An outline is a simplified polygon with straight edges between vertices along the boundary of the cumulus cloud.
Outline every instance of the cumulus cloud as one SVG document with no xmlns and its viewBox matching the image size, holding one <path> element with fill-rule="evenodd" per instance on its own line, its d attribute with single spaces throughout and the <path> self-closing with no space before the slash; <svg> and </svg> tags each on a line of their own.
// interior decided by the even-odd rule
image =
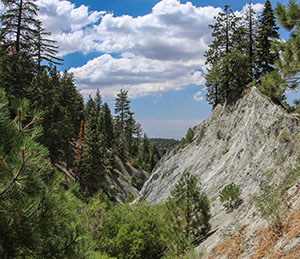
<svg viewBox="0 0 300 259">
<path fill-rule="evenodd" d="M 204 99 L 203 95 L 202 97 L 203 91 L 204 90 L 201 90 L 197 92 L 193 95 L 193 99 L 196 101 L 203 101 Z"/>
<path fill-rule="evenodd" d="M 190 2 L 184 4 L 177 0 L 162 0 L 155 5 L 149 14 L 137 17 L 126 15 L 115 17 L 113 13 L 108 13 L 104 11 L 90 11 L 86 5 L 76 6 L 69 0 L 35 0 L 40 9 L 39 16 L 47 31 L 52 31 L 52 37 L 60 47 L 59 52 L 60 56 L 78 52 L 86 53 L 97 52 L 104 53 L 80 67 L 71 67 L 70 72 L 74 73 L 77 86 L 85 96 L 91 94 L 98 88 L 106 98 L 112 98 L 121 89 L 127 89 L 132 97 L 161 93 L 170 90 L 179 90 L 190 84 L 203 85 L 205 81 L 203 75 L 200 71 L 206 71 L 204 54 L 211 41 L 211 31 L 208 25 L 215 22 L 214 18 L 222 10 L 211 6 L 197 7 Z M 257 3 L 253 9 L 260 10 L 262 5 Z M 194 100 L 201 100 L 200 93 L 194 96 Z"/>
<path fill-rule="evenodd" d="M 39 19 L 43 22 L 43 26 L 52 33 L 52 38 L 57 41 L 60 48 L 60 56 L 75 52 L 82 52 L 86 53 L 93 50 L 94 42 L 95 40 L 92 36 L 94 32 L 92 26 L 98 23 L 105 13 L 104 11 L 89 11 L 88 7 L 84 5 L 77 7 L 69 1 L 63 0 L 37 0 L 36 3 L 40 9 L 39 14 Z"/>
<path fill-rule="evenodd" d="M 252 8 L 255 12 L 256 13 L 258 14 L 262 12 L 264 8 L 264 4 L 260 3 L 255 3 L 257 4 L 252 4 Z M 242 10 L 244 12 L 249 10 L 249 5 L 248 3 L 246 4 L 245 5 Z"/>
<path fill-rule="evenodd" d="M 151 94 L 161 93 L 170 90 L 179 90 L 189 84 L 203 84 L 204 82 L 203 74 L 193 68 L 193 64 L 185 64 L 185 62 L 181 62 L 165 61 L 150 59 L 140 56 L 136 56 L 132 54 L 125 54 L 119 58 L 115 58 L 108 54 L 106 54 L 89 61 L 86 65 L 76 68 L 71 68 L 70 71 L 76 75 L 78 85 L 82 89 L 81 92 L 85 97 L 92 93 L 95 89 L 100 88 L 102 93 L 105 98 L 112 98 L 118 93 L 121 88 L 129 91 L 130 97 L 134 98 L 139 96 L 143 96 Z"/>
<path fill-rule="evenodd" d="M 120 88 L 128 90 L 132 97 L 164 92 L 170 90 L 178 90 L 189 84 L 201 84 L 205 83 L 203 75 L 199 70 L 205 70 L 205 60 L 203 55 L 211 40 L 209 24 L 214 23 L 214 18 L 222 9 L 209 6 L 205 7 L 196 7 L 189 2 L 182 4 L 177 0 L 162 0 L 153 7 L 152 12 L 144 16 L 134 17 L 126 15 L 116 17 L 111 13 L 101 11 L 90 12 L 86 6 L 77 7 L 69 1 L 51 0 L 36 0 L 40 10 L 40 17 L 46 29 L 52 32 L 52 37 L 57 41 L 60 48 L 60 56 L 76 52 L 89 53 L 95 51 L 105 53 L 80 67 L 69 69 L 75 74 L 76 83 L 84 95 L 92 93 L 96 88 L 100 88 L 102 94 L 109 98 L 115 95 Z"/>
</svg>

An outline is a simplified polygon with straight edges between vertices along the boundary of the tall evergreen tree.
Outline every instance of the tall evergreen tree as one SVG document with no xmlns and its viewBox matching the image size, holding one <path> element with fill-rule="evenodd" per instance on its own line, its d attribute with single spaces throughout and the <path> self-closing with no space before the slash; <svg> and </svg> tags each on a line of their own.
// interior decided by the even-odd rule
<svg viewBox="0 0 300 259">
<path fill-rule="evenodd" d="M 125 160 L 126 150 L 126 138 L 125 133 L 127 124 L 130 118 L 133 114 L 130 110 L 130 102 L 128 99 L 128 91 L 125 91 L 121 89 L 119 94 L 117 96 L 115 104 L 115 112 L 116 116 L 117 130 L 118 134 L 120 137 L 120 155 L 123 160 Z"/>
<path fill-rule="evenodd" d="M 76 172 L 82 189 L 85 191 L 86 187 L 90 194 L 94 193 L 100 188 L 103 183 L 104 173 L 104 166 L 103 162 L 105 150 L 103 144 L 102 140 L 103 138 L 101 134 L 100 129 L 99 122 L 100 114 L 97 110 L 97 105 L 95 100 L 90 99 L 90 105 L 91 109 L 88 118 L 87 116 L 85 121 L 84 128 L 80 131 L 84 132 L 83 136 L 81 137 L 77 161 L 76 162 Z"/>
<path fill-rule="evenodd" d="M 111 113 L 111 111 L 107 103 L 104 103 L 103 106 L 103 127 L 104 143 L 105 149 L 110 149 L 113 147 L 114 143 L 114 134 L 113 119 Z"/>
<path fill-rule="evenodd" d="M 8 49 L 17 53 L 21 51 L 31 53 L 33 52 L 34 40 L 37 32 L 38 22 L 36 18 L 38 9 L 37 5 L 33 1 L 25 0 L 20 0 L 16 1 L 11 1 L 9 5 L 8 4 L 8 9 L 5 13 L 1 15 L 1 34 L 2 44 Z"/>
<path fill-rule="evenodd" d="M 219 103 L 234 101 L 240 96 L 249 79 L 249 73 L 247 67 L 247 59 L 243 52 L 244 50 L 241 48 L 239 39 L 243 39 L 243 31 L 239 25 L 240 20 L 229 8 L 229 6 L 225 6 L 224 12 L 220 12 L 214 25 L 210 25 L 212 31 L 213 41 L 205 55 L 207 58 L 206 64 L 209 66 L 207 75 L 206 76 L 206 83 L 207 93 L 206 98 L 209 103 L 213 105 L 213 108 Z"/>
<path fill-rule="evenodd" d="M 58 52 L 58 46 L 54 45 L 56 41 L 46 38 L 47 36 L 51 36 L 51 32 L 46 32 L 44 28 L 42 26 L 42 22 L 38 21 L 37 21 L 36 25 L 37 27 L 35 33 L 34 54 L 32 55 L 36 58 L 37 68 L 38 66 L 38 71 L 40 71 L 42 61 L 47 61 L 51 63 L 52 64 L 60 65 L 63 63 L 59 63 L 64 60 L 56 56 Z"/>
<path fill-rule="evenodd" d="M 245 38 L 244 38 L 242 42 L 236 41 L 236 44 L 241 45 L 242 52 L 248 57 L 248 63 L 249 75 L 248 79 L 249 81 L 247 83 L 251 82 L 254 78 L 255 59 L 256 47 L 256 39 L 258 27 L 257 20 L 257 15 L 253 9 L 252 5 L 252 1 L 250 0 L 245 11 L 244 12 L 243 17 L 241 20 L 241 29 L 243 29 L 243 34 Z"/>
<path fill-rule="evenodd" d="M 255 78 L 258 79 L 263 74 L 272 72 L 275 68 L 274 66 L 275 62 L 279 57 L 278 51 L 274 48 L 272 48 L 272 42 L 279 39 L 279 35 L 277 31 L 278 29 L 272 7 L 270 1 L 266 0 L 263 11 L 260 17 L 259 21 L 257 37 L 256 54 L 256 73 Z"/>
<path fill-rule="evenodd" d="M 282 51 L 282 57 L 278 61 L 276 65 L 279 69 L 283 76 L 283 79 L 289 88 L 295 89 L 299 86 L 300 82 L 300 78 L 299 74 L 300 70 L 300 24 L 300 4 L 297 4 L 295 0 L 291 0 L 287 6 L 280 3 L 277 4 L 275 11 L 278 17 L 278 21 L 281 26 L 287 30 L 291 32 L 289 40 L 281 45 Z"/>
<path fill-rule="evenodd" d="M 135 126 L 134 127 L 135 142 L 134 147 L 134 152 L 138 157 L 139 153 L 139 147 L 142 134 L 142 127 L 140 123 L 136 122 Z"/>
<path fill-rule="evenodd" d="M 71 154 L 70 143 L 77 137 L 80 127 L 81 120 L 83 119 L 83 98 L 76 90 L 73 75 L 66 72 L 62 75 L 57 70 L 55 66 L 51 68 L 45 68 L 39 72 L 30 85 L 27 98 L 30 100 L 32 109 L 36 109 L 38 108 L 44 112 L 43 123 L 45 133 L 40 140 L 50 151 L 50 157 L 55 161 L 59 159 L 64 159 L 69 160 Z M 72 164 L 71 159 L 68 165 Z"/>
<path fill-rule="evenodd" d="M 94 100 L 94 101 L 96 105 L 96 108 L 97 116 L 100 115 L 102 104 L 102 97 L 100 93 L 100 90 L 98 89 L 96 90 L 96 94 Z"/>
</svg>

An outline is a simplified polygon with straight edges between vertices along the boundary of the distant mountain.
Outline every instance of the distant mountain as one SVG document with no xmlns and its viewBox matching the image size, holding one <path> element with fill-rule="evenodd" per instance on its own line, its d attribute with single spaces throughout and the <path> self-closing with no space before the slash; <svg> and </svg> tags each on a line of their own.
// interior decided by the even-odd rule
<svg viewBox="0 0 300 259">
<path fill-rule="evenodd" d="M 175 139 L 159 138 L 150 138 L 150 142 L 156 146 L 159 150 L 160 151 L 167 151 L 171 149 L 172 149 L 178 145 L 179 141 Z"/>
</svg>

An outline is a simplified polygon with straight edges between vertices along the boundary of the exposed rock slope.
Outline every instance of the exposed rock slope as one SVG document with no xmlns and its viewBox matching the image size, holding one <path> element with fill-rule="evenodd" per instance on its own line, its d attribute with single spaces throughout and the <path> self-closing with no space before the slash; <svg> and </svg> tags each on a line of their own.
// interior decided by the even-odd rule
<svg viewBox="0 0 300 259">
<path fill-rule="evenodd" d="M 213 235 L 203 242 L 201 249 L 209 251 L 222 240 L 224 232 L 228 226 L 249 224 L 252 232 L 265 223 L 258 217 L 253 204 L 249 202 L 254 193 L 259 191 L 259 183 L 268 170 L 274 172 L 275 178 L 283 175 L 286 169 L 294 166 L 298 156 L 296 143 L 291 143 L 291 138 L 299 133 L 299 119 L 294 115 L 289 115 L 261 94 L 254 86 L 242 99 L 233 106 L 217 106 L 208 119 L 195 128 L 195 137 L 192 143 L 181 149 L 176 148 L 164 156 L 154 170 L 149 180 L 144 184 L 137 201 L 147 200 L 152 204 L 157 204 L 163 202 L 170 196 L 170 192 L 185 171 L 189 171 L 198 177 L 211 202 L 212 208 L 212 229 L 217 230 Z M 219 192 L 223 187 L 230 183 L 234 183 L 240 186 L 243 203 L 238 210 L 228 213 L 223 208 L 218 198 Z"/>
<path fill-rule="evenodd" d="M 127 196 L 130 194 L 137 196 L 139 192 L 138 188 L 140 182 L 141 184 L 149 178 L 149 173 L 141 169 L 137 169 L 133 167 L 130 163 L 125 163 L 119 158 L 116 155 L 114 158 L 114 163 L 115 167 L 108 170 L 106 174 L 106 182 L 105 184 L 109 190 L 110 194 L 121 204 L 125 202 Z"/>
</svg>

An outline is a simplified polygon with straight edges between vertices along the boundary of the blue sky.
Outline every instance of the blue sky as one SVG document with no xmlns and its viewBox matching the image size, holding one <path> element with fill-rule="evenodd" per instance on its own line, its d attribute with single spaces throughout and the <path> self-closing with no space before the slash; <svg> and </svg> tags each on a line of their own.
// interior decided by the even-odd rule
<svg viewBox="0 0 300 259">
<path fill-rule="evenodd" d="M 52 32 L 52 38 L 56 40 L 60 48 L 60 54 L 64 59 L 64 65 L 58 68 L 62 70 L 66 69 L 74 73 L 76 84 L 81 93 L 86 97 L 99 88 L 105 101 L 113 108 L 114 98 L 121 88 L 129 91 L 132 110 L 135 114 L 135 119 L 141 123 L 144 130 L 150 137 L 166 137 L 179 139 L 184 136 L 188 128 L 196 125 L 209 116 L 211 108 L 205 100 L 204 80 L 205 66 L 205 59 L 203 55 L 211 41 L 211 32 L 208 25 L 214 23 L 214 18 L 225 4 L 229 4 L 234 11 L 241 11 L 248 1 L 200 0 L 186 1 L 182 0 L 62 0 L 36 0 L 40 10 L 39 16 L 46 30 Z M 264 1 L 253 0 L 254 9 L 258 11 L 262 10 Z M 289 94 L 289 100 L 299 96 Z M 276 1 L 271 0 L 272 6 L 276 7 Z M 282 36 L 286 38 L 287 33 L 281 32 Z M 280 2 L 286 4 L 286 0 Z"/>
</svg>

